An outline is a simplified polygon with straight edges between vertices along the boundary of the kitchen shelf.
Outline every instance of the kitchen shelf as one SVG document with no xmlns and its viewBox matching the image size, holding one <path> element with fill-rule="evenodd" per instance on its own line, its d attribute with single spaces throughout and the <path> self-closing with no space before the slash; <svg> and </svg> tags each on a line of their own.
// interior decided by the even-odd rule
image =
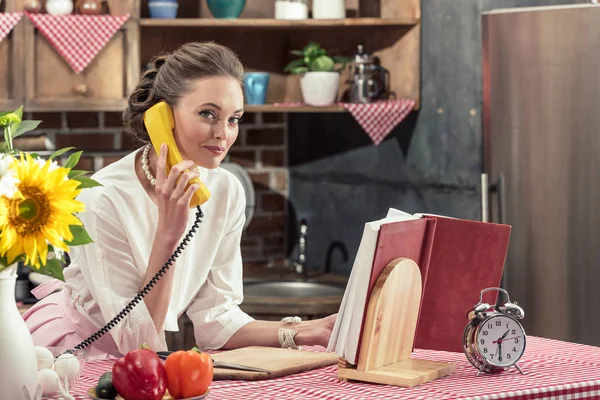
<svg viewBox="0 0 600 400">
<path fill-rule="evenodd" d="M 275 113 L 279 112 L 302 113 L 318 112 L 319 113 L 342 113 L 347 111 L 342 105 L 318 106 L 309 106 L 305 105 L 299 106 L 276 105 L 272 104 L 258 105 L 251 105 L 247 104 L 243 107 L 245 112 Z M 419 109 L 419 103 L 417 102 L 414 108 L 415 111 Z"/>
<path fill-rule="evenodd" d="M 256 19 L 252 18 L 225 19 L 207 18 L 188 18 L 160 19 L 144 18 L 140 20 L 140 26 L 145 27 L 204 27 L 217 28 L 221 27 L 226 28 L 252 28 L 263 29 L 267 28 L 280 29 L 321 28 L 352 27 L 410 27 L 415 26 L 420 22 L 416 19 L 411 19 L 407 18 L 401 19 L 361 18 L 333 19 L 282 20 L 266 18 L 260 18 Z"/>
<path fill-rule="evenodd" d="M 314 106 L 278 106 L 270 104 L 260 105 L 250 105 L 248 104 L 244 106 L 245 112 L 261 112 L 266 113 L 289 112 L 297 113 L 308 112 L 320 112 L 324 113 L 345 112 L 346 110 L 341 106 L 335 105 L 318 107 Z"/>
</svg>

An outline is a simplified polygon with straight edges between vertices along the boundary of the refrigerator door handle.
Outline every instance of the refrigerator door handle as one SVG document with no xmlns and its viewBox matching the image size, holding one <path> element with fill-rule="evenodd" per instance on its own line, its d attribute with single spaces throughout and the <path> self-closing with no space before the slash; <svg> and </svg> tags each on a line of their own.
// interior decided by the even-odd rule
<svg viewBox="0 0 600 400">
<path fill-rule="evenodd" d="M 489 222 L 489 190 L 488 173 L 482 173 L 481 176 L 481 216 L 482 222 Z"/>
</svg>

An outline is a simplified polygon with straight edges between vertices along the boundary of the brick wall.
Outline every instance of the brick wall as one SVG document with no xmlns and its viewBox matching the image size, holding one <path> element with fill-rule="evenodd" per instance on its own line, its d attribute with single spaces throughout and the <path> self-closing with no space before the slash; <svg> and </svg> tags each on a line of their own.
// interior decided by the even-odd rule
<svg viewBox="0 0 600 400">
<path fill-rule="evenodd" d="M 256 196 L 254 215 L 252 221 L 243 234 L 242 245 L 244 260 L 251 262 L 262 262 L 281 259 L 285 256 L 286 201 L 288 196 L 288 176 L 286 154 L 287 131 L 285 115 L 277 113 L 246 113 L 240 126 L 240 134 L 225 161 L 237 163 L 246 168 L 253 182 Z M 55 149 L 72 146 L 85 152 L 77 169 L 95 171 L 119 159 L 137 147 L 124 132 L 119 113 L 107 112 L 65 112 L 53 113 L 44 113 L 26 113 L 25 118 L 42 120 L 39 129 L 21 137 L 21 142 L 14 145 L 23 150 L 34 150 L 42 155 L 48 155 Z"/>
</svg>

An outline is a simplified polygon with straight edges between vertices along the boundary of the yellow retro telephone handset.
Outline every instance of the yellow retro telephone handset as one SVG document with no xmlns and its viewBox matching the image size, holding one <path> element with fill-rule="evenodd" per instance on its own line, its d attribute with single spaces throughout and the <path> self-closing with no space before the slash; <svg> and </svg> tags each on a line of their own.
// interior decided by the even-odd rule
<svg viewBox="0 0 600 400">
<path fill-rule="evenodd" d="M 172 131 L 175 125 L 172 109 L 165 101 L 160 101 L 145 112 L 144 117 L 144 123 L 149 135 L 154 149 L 158 156 L 160 147 L 165 142 L 168 146 L 167 169 L 167 176 L 173 165 L 183 161 L 181 154 L 176 144 Z M 210 193 L 207 187 L 197 178 L 190 180 L 188 186 L 195 183 L 199 183 L 200 187 L 193 195 L 190 203 L 190 207 L 195 207 L 203 204 L 210 198 Z"/>
<path fill-rule="evenodd" d="M 190 184 L 199 183 L 200 187 L 193 195 L 189 206 L 197 209 L 195 221 L 182 241 L 168 260 L 148 283 L 131 301 L 128 305 L 103 327 L 76 346 L 75 349 L 82 350 L 107 333 L 123 319 L 144 297 L 167 271 L 188 244 L 199 225 L 203 216 L 200 206 L 206 202 L 210 196 L 209 189 L 196 177 L 188 183 L 188 188 Z M 175 142 L 172 130 L 175 124 L 171 107 L 166 102 L 161 101 L 147 110 L 144 115 L 144 122 L 154 148 L 158 155 L 160 147 L 165 142 L 168 146 L 167 175 L 173 166 L 183 160 Z"/>
</svg>

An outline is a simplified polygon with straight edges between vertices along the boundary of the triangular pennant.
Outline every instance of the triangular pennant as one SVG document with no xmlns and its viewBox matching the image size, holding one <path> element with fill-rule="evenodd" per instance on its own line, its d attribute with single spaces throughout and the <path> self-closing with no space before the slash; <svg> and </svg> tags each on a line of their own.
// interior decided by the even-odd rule
<svg viewBox="0 0 600 400">
<path fill-rule="evenodd" d="M 381 101 L 370 103 L 342 103 L 343 107 L 349 111 L 360 125 L 370 137 L 375 145 L 379 145 L 392 130 L 413 110 L 416 103 L 413 99 L 402 99 L 401 100 Z"/>
<path fill-rule="evenodd" d="M 17 13 L 0 13 L 0 42 L 7 36 L 21 19 L 23 15 L 22 11 Z"/>
<path fill-rule="evenodd" d="M 73 14 L 56 16 L 48 14 L 26 13 L 36 27 L 63 57 L 76 73 L 81 73 L 129 18 L 129 14 L 120 16 L 102 15 L 83 15 Z"/>
</svg>

